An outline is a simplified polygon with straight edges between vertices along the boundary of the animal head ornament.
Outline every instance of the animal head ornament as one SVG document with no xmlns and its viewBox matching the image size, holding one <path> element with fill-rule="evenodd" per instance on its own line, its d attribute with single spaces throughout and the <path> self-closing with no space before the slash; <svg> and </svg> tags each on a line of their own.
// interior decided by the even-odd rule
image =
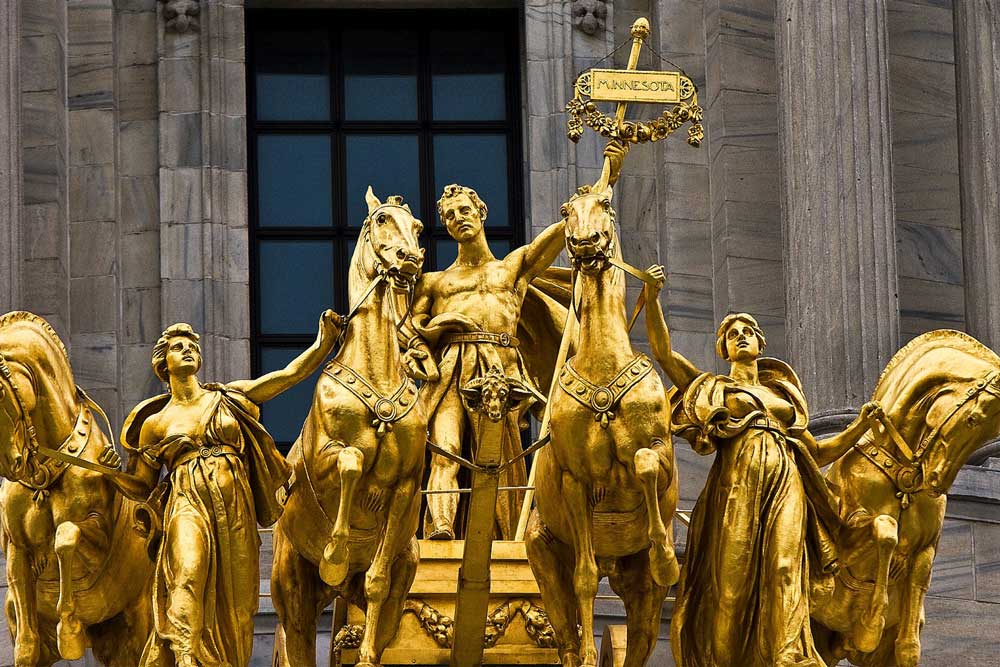
<svg viewBox="0 0 1000 667">
<path fill-rule="evenodd" d="M 519 379 L 507 377 L 499 366 L 493 365 L 485 375 L 472 380 L 460 390 L 464 402 L 468 410 L 475 412 L 483 411 L 492 422 L 500 422 L 508 412 L 514 409 L 523 401 L 530 399 L 533 395 L 529 388 Z"/>
</svg>

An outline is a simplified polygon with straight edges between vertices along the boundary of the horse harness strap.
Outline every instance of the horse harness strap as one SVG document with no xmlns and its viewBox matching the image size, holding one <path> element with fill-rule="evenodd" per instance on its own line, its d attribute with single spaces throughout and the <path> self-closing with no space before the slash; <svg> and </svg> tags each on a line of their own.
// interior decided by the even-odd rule
<svg viewBox="0 0 1000 667">
<path fill-rule="evenodd" d="M 910 503 L 910 496 L 923 490 L 923 477 L 919 462 L 907 463 L 902 462 L 887 450 L 874 444 L 868 445 L 859 444 L 854 447 L 884 474 L 896 486 L 901 503 L 902 508 L 906 509 Z"/>
<path fill-rule="evenodd" d="M 609 422 L 615 418 L 614 409 L 626 394 L 652 371 L 652 363 L 644 354 L 637 354 L 607 385 L 594 385 L 573 368 L 571 360 L 567 360 L 559 376 L 559 386 L 564 392 L 595 413 L 595 420 L 600 422 L 602 428 L 607 428 Z"/>
<path fill-rule="evenodd" d="M 384 396 L 364 377 L 352 369 L 332 359 L 323 372 L 346 389 L 365 404 L 374 417 L 371 425 L 377 427 L 377 436 L 380 437 L 392 429 L 392 425 L 407 415 L 415 405 L 417 397 L 417 388 L 415 382 L 405 375 L 401 384 L 390 397 Z"/>
</svg>

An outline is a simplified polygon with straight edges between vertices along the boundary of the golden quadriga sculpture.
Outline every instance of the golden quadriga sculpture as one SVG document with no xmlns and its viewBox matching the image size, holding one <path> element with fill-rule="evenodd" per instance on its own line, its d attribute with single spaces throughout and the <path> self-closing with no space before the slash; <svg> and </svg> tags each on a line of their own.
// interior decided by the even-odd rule
<svg viewBox="0 0 1000 667">
<path fill-rule="evenodd" d="M 678 389 L 673 398 L 673 429 L 702 454 L 716 454 L 711 472 L 692 514 L 684 566 L 672 623 L 671 642 L 677 664 L 687 667 L 823 667 L 848 656 L 856 665 L 915 667 L 919 660 L 919 630 L 923 620 L 923 600 L 944 515 L 944 493 L 971 452 L 1000 431 L 1000 359 L 979 343 L 959 332 L 935 331 L 916 338 L 894 357 L 880 379 L 873 398 L 842 433 L 818 441 L 808 431 L 808 412 L 798 378 L 789 366 L 775 359 L 759 358 L 767 341 L 753 317 L 744 313 L 727 316 L 717 331 L 717 353 L 731 365 L 727 375 L 702 372 L 672 348 L 655 289 L 649 289 L 647 326 L 653 353 Z M 824 479 L 819 467 L 833 463 Z M 662 266 L 649 269 L 662 280 Z"/>
<path fill-rule="evenodd" d="M 396 633 L 418 562 L 417 529 L 428 420 L 417 398 L 417 386 L 405 372 L 397 338 L 397 327 L 422 266 L 424 253 L 417 241 L 423 227 L 400 197 L 390 197 L 383 204 L 369 189 L 366 198 L 369 209 L 350 265 L 348 283 L 351 306 L 341 348 L 317 381 L 310 410 L 289 458 L 298 481 L 275 531 L 271 592 L 280 623 L 275 639 L 275 665 L 295 667 L 315 664 L 316 621 L 323 608 L 337 595 L 365 610 L 366 620 L 360 643 L 358 665 L 378 665 L 383 649 Z"/>
<path fill-rule="evenodd" d="M 246 666 L 250 661 L 253 639 L 253 624 L 259 597 L 259 539 L 256 525 L 271 526 L 280 515 L 290 468 L 259 421 L 259 405 L 286 390 L 312 373 L 329 353 L 337 335 L 337 315 L 327 310 L 321 317 L 316 342 L 286 367 L 255 379 L 219 384 L 201 384 L 196 376 L 203 362 L 197 335 L 188 324 L 178 323 L 166 329 L 154 347 L 152 361 L 156 376 L 169 385 L 169 392 L 140 403 L 131 413 L 123 426 L 122 442 L 129 453 L 130 495 L 147 498 L 144 515 L 148 521 L 155 571 L 151 600 L 153 626 L 138 664 L 142 667 Z M 169 476 L 158 484 L 164 466 Z"/>
<path fill-rule="evenodd" d="M 562 207 L 566 245 L 573 266 L 579 334 L 575 355 L 567 360 L 550 395 L 551 443 L 537 454 L 535 509 L 531 514 L 525 539 L 529 560 L 556 635 L 562 661 L 566 667 L 597 664 L 593 625 L 594 602 L 600 577 L 605 576 L 625 604 L 628 632 L 625 665 L 644 665 L 658 638 L 662 606 L 669 587 L 677 581 L 679 568 L 672 546 L 671 520 L 677 503 L 678 483 L 669 428 L 669 407 L 664 388 L 649 358 L 632 350 L 625 310 L 625 272 L 621 269 L 611 186 L 620 168 L 621 154 L 612 169 L 593 187 L 584 187 Z M 569 326 L 565 335 L 572 336 L 574 326 Z"/>
<path fill-rule="evenodd" d="M 109 667 L 134 667 L 138 662 L 150 625 L 148 585 L 152 569 L 142 536 L 132 529 L 132 516 L 137 504 L 117 492 L 123 478 L 108 475 L 121 463 L 99 421 L 105 413 L 75 383 L 65 347 L 47 321 L 29 312 L 11 312 L 0 317 L 0 474 L 5 478 L 0 492 L 0 545 L 5 553 L 8 590 L 6 601 L 7 624 L 12 636 L 15 667 L 46 667 L 62 659 L 79 659 L 89 645 L 100 662 Z M 69 465 L 57 456 L 89 462 L 94 470 Z"/>
</svg>

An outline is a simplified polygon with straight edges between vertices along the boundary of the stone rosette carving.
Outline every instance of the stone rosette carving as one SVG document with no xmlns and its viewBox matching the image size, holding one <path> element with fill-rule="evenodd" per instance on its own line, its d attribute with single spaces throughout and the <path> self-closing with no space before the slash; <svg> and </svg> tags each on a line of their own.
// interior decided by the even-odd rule
<svg viewBox="0 0 1000 667">
<path fill-rule="evenodd" d="M 573 0 L 571 4 L 571 12 L 572 24 L 588 35 L 594 35 L 605 29 L 607 14 L 606 0 Z"/>
<path fill-rule="evenodd" d="M 158 0 L 164 5 L 163 12 L 167 30 L 181 34 L 199 29 L 199 21 L 200 7 L 199 0 Z"/>
</svg>

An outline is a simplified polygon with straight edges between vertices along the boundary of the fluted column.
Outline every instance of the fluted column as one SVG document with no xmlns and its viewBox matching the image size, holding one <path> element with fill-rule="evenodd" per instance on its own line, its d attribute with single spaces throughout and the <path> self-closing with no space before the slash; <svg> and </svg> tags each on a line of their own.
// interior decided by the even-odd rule
<svg viewBox="0 0 1000 667">
<path fill-rule="evenodd" d="M 954 5 L 959 125 L 959 143 L 963 245 L 965 280 L 966 324 L 968 332 L 995 350 L 1000 350 L 1000 107 L 1000 7 L 992 0 L 962 0 Z"/>
<path fill-rule="evenodd" d="M 18 73 L 20 36 L 19 7 L 17 2 L 10 2 L 0 7 L 0 314 L 19 306 L 20 246 L 19 236 L 21 203 L 20 116 L 20 83 Z"/>
<path fill-rule="evenodd" d="M 779 90 L 778 99 L 787 318 L 786 337 L 788 357 L 803 382 L 817 431 L 838 429 L 869 396 L 882 368 L 898 347 L 899 337 L 892 174 L 885 0 L 777 0 L 776 43 Z"/>
</svg>

